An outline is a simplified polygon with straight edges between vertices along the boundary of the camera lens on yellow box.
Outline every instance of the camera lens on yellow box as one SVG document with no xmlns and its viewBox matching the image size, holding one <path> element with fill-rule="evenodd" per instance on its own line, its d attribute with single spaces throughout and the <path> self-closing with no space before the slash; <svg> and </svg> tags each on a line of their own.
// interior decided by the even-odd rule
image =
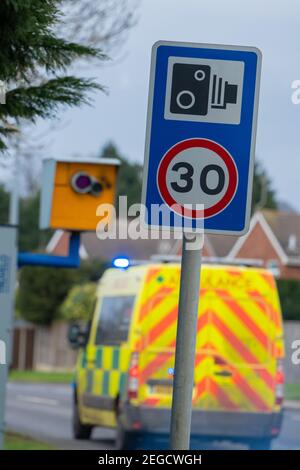
<svg viewBox="0 0 300 470">
<path fill-rule="evenodd" d="M 41 198 L 40 213 L 40 228 L 64 229 L 75 231 L 94 231 L 98 221 L 96 215 L 97 207 L 101 204 L 115 204 L 115 199 L 118 169 L 120 162 L 116 159 L 110 159 L 103 159 L 76 160 L 62 159 L 59 160 L 51 159 L 44 160 L 43 164 Z"/>
</svg>

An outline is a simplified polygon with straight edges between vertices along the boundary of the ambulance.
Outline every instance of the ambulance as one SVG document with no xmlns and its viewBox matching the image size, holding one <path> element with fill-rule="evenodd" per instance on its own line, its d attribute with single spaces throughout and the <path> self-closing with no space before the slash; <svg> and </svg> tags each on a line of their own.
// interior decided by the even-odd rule
<svg viewBox="0 0 300 470">
<path fill-rule="evenodd" d="M 107 269 L 99 283 L 95 310 L 89 331 L 85 334 L 75 325 L 69 335 L 72 344 L 80 347 L 74 383 L 73 409 L 73 434 L 76 439 L 88 439 L 94 426 L 116 428 L 116 444 L 119 449 L 134 449 L 145 436 L 152 437 L 153 442 L 169 435 L 173 383 L 180 272 L 180 263 L 150 263 L 123 269 Z M 251 449 L 270 449 L 272 440 L 278 436 L 281 428 L 284 380 L 283 363 L 284 358 L 283 329 L 280 305 L 275 281 L 271 273 L 263 268 L 216 264 L 207 264 L 202 266 L 200 297 L 198 317 L 193 394 L 192 438 L 223 439 L 243 442 Z"/>
</svg>

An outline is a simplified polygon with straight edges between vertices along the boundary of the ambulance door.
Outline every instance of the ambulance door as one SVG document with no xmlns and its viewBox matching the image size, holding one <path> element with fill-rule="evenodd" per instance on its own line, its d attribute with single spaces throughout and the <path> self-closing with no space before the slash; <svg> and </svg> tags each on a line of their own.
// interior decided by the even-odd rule
<svg viewBox="0 0 300 470">
<path fill-rule="evenodd" d="M 142 403 L 146 405 L 164 408 L 170 408 L 172 399 L 173 381 L 177 324 L 178 308 L 178 292 L 171 292 L 167 295 L 158 291 L 147 302 L 147 310 L 142 311 L 142 319 L 141 323 L 143 335 L 143 344 L 140 362 L 140 379 L 141 389 L 140 398 Z M 207 329 L 203 323 L 208 302 L 204 299 L 199 310 L 197 342 L 195 358 L 195 375 L 193 393 L 193 407 L 205 408 L 206 395 L 205 391 L 207 380 Z"/>
<path fill-rule="evenodd" d="M 169 408 L 171 405 L 172 395 L 174 364 L 176 334 L 178 307 L 178 296 L 170 294 L 166 295 L 158 290 L 146 303 L 146 308 L 142 309 L 140 317 L 140 325 L 142 337 L 141 347 L 139 356 L 139 401 L 141 405 Z"/>
<path fill-rule="evenodd" d="M 276 367 L 276 360 L 272 354 L 272 346 L 276 333 L 276 328 L 270 307 L 263 297 L 247 296 L 240 297 L 216 291 L 214 296 L 211 296 L 207 313 L 209 321 L 208 340 L 210 345 L 207 383 L 208 403 L 209 409 L 227 411 L 270 412 L 274 404 L 274 386 Z"/>
<path fill-rule="evenodd" d="M 115 426 L 116 399 L 123 390 L 125 386 L 129 362 L 130 352 L 128 342 L 129 333 L 135 299 L 134 295 L 110 295 L 101 297 L 97 308 L 99 309 L 96 319 L 96 326 L 92 340 L 87 348 L 87 377 L 84 398 L 84 406 L 89 408 L 92 417 L 98 416 L 97 420 L 99 424 L 110 426 Z"/>
</svg>

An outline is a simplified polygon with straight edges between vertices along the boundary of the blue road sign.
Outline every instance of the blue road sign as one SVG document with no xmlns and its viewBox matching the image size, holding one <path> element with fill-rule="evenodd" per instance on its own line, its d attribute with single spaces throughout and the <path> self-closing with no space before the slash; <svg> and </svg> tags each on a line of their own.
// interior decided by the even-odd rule
<svg viewBox="0 0 300 470">
<path fill-rule="evenodd" d="M 164 229 L 182 230 L 182 226 L 214 233 L 224 233 L 242 235 L 248 230 L 250 216 L 260 73 L 261 65 L 261 54 L 258 49 L 250 47 L 229 46 L 164 42 L 159 42 L 153 45 L 148 111 L 142 202 L 145 207 L 142 217 L 146 225 Z"/>
</svg>

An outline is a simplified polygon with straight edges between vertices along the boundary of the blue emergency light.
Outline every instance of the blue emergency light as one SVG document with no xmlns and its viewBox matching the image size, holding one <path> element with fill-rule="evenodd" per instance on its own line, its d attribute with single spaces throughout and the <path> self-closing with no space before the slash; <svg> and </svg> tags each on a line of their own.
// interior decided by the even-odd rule
<svg viewBox="0 0 300 470">
<path fill-rule="evenodd" d="M 129 259 L 126 257 L 116 257 L 113 261 L 112 263 L 115 268 L 121 269 L 125 269 L 129 267 L 130 263 Z"/>
</svg>

